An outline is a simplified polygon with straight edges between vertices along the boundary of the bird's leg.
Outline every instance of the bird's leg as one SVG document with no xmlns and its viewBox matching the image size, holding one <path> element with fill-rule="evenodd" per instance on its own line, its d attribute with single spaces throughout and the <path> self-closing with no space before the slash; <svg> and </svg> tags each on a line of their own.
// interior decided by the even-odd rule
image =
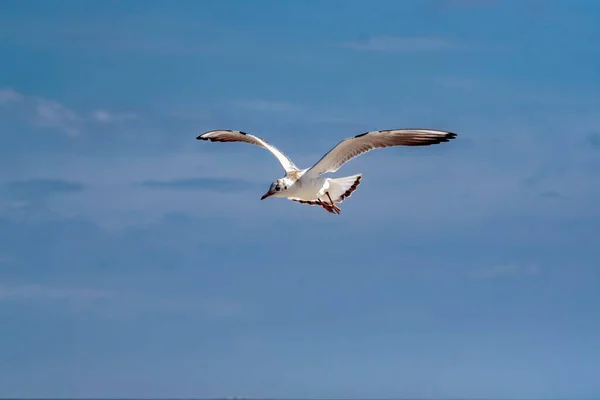
<svg viewBox="0 0 600 400">
<path fill-rule="evenodd" d="M 329 192 L 326 192 L 327 196 L 328 197 L 332 207 L 335 211 L 339 214 L 341 210 L 333 201 L 330 196 Z"/>
<path fill-rule="evenodd" d="M 319 199 L 317 199 L 318 204 L 320 205 L 329 212 L 332 212 L 331 208 Z"/>
<path fill-rule="evenodd" d="M 336 213 L 333 208 L 329 205 L 325 203 L 319 199 L 317 199 L 318 203 L 327 211 L 334 214 Z"/>
<path fill-rule="evenodd" d="M 335 204 L 331 199 L 331 195 L 330 197 L 329 192 L 325 192 L 327 195 L 327 197 L 331 203 L 331 207 L 339 214 L 342 210 L 337 206 Z"/>
</svg>

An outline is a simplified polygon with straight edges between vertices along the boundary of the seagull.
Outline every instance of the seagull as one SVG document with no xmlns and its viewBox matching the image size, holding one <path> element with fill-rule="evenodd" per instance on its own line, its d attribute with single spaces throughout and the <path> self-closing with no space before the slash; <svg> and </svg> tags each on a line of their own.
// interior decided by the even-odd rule
<svg viewBox="0 0 600 400">
<path fill-rule="evenodd" d="M 330 213 L 339 215 L 341 210 L 337 204 L 342 202 L 355 191 L 361 182 L 362 174 L 354 175 L 335 179 L 323 177 L 324 174 L 335 172 L 347 162 L 358 156 L 375 149 L 396 146 L 426 146 L 441 143 L 456 138 L 457 134 L 448 131 L 425 129 L 393 129 L 385 130 L 371 131 L 347 138 L 341 141 L 335 146 L 310 168 L 302 169 L 298 168 L 290 158 L 263 138 L 244 132 L 236 130 L 211 130 L 200 135 L 195 139 L 216 142 L 243 142 L 262 147 L 270 151 L 279 161 L 285 171 L 285 176 L 272 182 L 268 191 L 260 198 L 263 200 L 272 196 L 276 198 L 286 198 L 293 201 L 313 206 L 320 206 Z"/>
</svg>

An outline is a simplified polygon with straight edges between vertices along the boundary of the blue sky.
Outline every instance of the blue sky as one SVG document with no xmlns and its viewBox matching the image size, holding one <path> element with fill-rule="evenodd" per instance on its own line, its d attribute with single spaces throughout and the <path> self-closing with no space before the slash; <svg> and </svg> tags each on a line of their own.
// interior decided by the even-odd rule
<svg viewBox="0 0 600 400">
<path fill-rule="evenodd" d="M 600 115 L 600 3 L 593 1 L 306 1 L 52 2 L 19 0 L 0 4 L 0 397 L 248 397 L 591 398 L 600 396 L 600 320 L 597 312 L 600 301 Z M 341 139 L 370 130 L 404 127 L 447 129 L 459 133 L 457 140 L 434 147 L 379 150 L 354 160 L 335 175 L 365 174 L 361 185 L 336 217 L 320 209 L 278 199 L 258 200 L 273 180 L 284 174 L 275 157 L 254 146 L 198 142 L 194 137 L 210 129 L 239 129 L 265 137 L 288 154 L 300 167 L 308 167 Z"/>
</svg>

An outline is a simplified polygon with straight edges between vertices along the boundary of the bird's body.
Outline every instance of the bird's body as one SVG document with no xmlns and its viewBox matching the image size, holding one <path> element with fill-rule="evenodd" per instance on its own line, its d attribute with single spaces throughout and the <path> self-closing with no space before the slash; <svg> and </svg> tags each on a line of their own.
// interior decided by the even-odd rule
<svg viewBox="0 0 600 400">
<path fill-rule="evenodd" d="M 309 177 L 305 177 L 304 175 L 308 169 L 301 170 L 288 172 L 282 180 L 282 182 L 284 189 L 276 192 L 272 194 L 274 197 L 287 198 L 291 197 L 306 200 L 311 200 L 315 198 L 326 182 L 326 179 L 320 176 L 312 179 Z"/>
<path fill-rule="evenodd" d="M 270 187 L 268 192 L 263 195 L 261 200 L 271 196 L 275 197 L 284 198 L 304 204 L 321 206 L 331 213 L 338 214 L 341 210 L 336 204 L 341 202 L 356 190 L 362 179 L 362 174 L 338 178 L 325 178 L 323 174 L 337 171 L 342 165 L 359 155 L 377 148 L 381 148 L 393 146 L 424 146 L 448 141 L 456 137 L 455 133 L 445 131 L 422 129 L 398 129 L 367 132 L 341 141 L 315 164 L 311 168 L 300 169 L 284 154 L 265 140 L 259 137 L 239 131 L 227 130 L 213 130 L 200 135 L 196 139 L 223 142 L 244 142 L 264 147 L 276 156 L 286 172 L 285 176 L 273 182 Z"/>
</svg>

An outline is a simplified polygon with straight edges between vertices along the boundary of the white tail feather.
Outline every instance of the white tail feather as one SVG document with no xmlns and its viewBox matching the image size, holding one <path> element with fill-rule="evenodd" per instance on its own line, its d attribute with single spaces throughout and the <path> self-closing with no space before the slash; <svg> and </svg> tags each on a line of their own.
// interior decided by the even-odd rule
<svg viewBox="0 0 600 400">
<path fill-rule="evenodd" d="M 334 179 L 328 179 L 330 185 L 328 191 L 330 195 L 332 200 L 336 203 L 341 203 L 346 198 L 350 196 L 357 188 L 361 182 L 362 174 Z M 329 202 L 326 195 L 320 199 Z"/>
</svg>

